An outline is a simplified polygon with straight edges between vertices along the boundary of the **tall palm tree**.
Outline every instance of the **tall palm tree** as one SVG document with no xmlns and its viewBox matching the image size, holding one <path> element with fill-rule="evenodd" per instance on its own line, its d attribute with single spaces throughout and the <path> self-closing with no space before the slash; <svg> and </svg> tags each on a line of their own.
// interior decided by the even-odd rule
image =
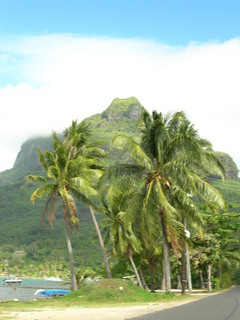
<svg viewBox="0 0 240 320">
<path fill-rule="evenodd" d="M 64 134 L 65 138 L 62 142 L 54 132 L 52 136 L 53 146 L 53 152 L 47 151 L 42 152 L 38 150 L 38 157 L 41 164 L 47 175 L 47 177 L 31 175 L 27 176 L 27 180 L 44 184 L 35 190 L 31 197 L 33 204 L 36 198 L 41 198 L 45 196 L 47 199 L 42 215 L 42 223 L 47 212 L 49 222 L 52 227 L 56 212 L 56 203 L 59 199 L 62 204 L 64 225 L 70 264 L 72 285 L 74 291 L 77 290 L 76 276 L 74 270 L 74 263 L 71 244 L 67 228 L 68 225 L 71 229 L 78 227 L 78 219 L 76 213 L 76 206 L 74 200 L 73 195 L 77 196 L 83 203 L 97 210 L 98 209 L 92 200 L 98 197 L 98 193 L 95 188 L 94 184 L 101 176 L 104 172 L 99 168 L 100 162 L 98 158 L 93 158 L 93 154 L 99 154 L 104 151 L 96 150 L 91 144 L 86 148 L 86 143 L 88 136 L 88 127 L 83 123 L 78 124 L 73 121 L 71 129 L 67 129 Z"/>
<path fill-rule="evenodd" d="M 81 181 L 78 188 L 74 189 L 75 196 L 80 199 L 83 203 L 89 206 L 90 213 L 94 224 L 99 241 L 100 247 L 103 255 L 107 278 L 111 278 L 111 271 L 109 266 L 108 259 L 104 244 L 99 226 L 94 211 L 101 211 L 100 207 L 102 202 L 99 201 L 98 184 L 99 180 L 103 174 L 106 164 L 103 159 L 106 157 L 106 152 L 99 146 L 103 143 L 100 140 L 90 141 L 90 129 L 88 124 L 83 120 L 79 125 L 76 121 L 72 121 L 72 125 L 64 131 L 65 142 L 70 148 L 74 159 L 81 157 L 88 161 L 88 170 L 81 171 L 81 176 L 78 177 L 79 182 L 81 178 Z M 84 191 L 83 185 L 89 188 Z M 98 204 L 98 206 L 92 203 Z M 89 200 L 94 201 L 90 202 Z"/>
<path fill-rule="evenodd" d="M 223 206 L 224 201 L 219 192 L 208 184 L 203 178 L 203 173 L 212 172 L 211 165 L 217 161 L 217 160 L 210 148 L 210 143 L 198 136 L 197 132 L 190 123 L 183 112 L 178 112 L 172 115 L 163 116 L 162 113 L 153 112 L 151 117 L 149 113 L 144 112 L 141 120 L 140 127 L 142 135 L 142 139 L 140 145 L 135 142 L 131 137 L 121 134 L 116 137 L 113 141 L 113 147 L 124 151 L 133 162 L 128 161 L 128 164 L 124 166 L 124 171 L 130 173 L 129 178 L 139 180 L 137 193 L 141 198 L 141 210 L 139 213 L 147 216 L 152 214 L 152 212 L 157 212 L 161 224 L 163 244 L 164 268 L 166 279 L 166 291 L 171 291 L 171 281 L 169 251 L 169 242 L 175 251 L 179 245 L 178 238 L 185 238 L 181 214 L 183 208 L 190 214 L 194 214 L 198 211 L 192 200 L 187 194 L 194 193 L 202 200 L 209 202 L 209 198 L 214 199 L 213 205 L 219 205 Z M 221 170 L 215 164 L 214 169 L 216 173 L 220 174 Z"/>
<path fill-rule="evenodd" d="M 70 265 L 72 286 L 73 291 L 77 291 L 77 285 L 74 267 L 74 262 L 72 248 L 67 226 L 68 226 L 72 229 L 77 228 L 78 222 L 76 214 L 76 208 L 74 200 L 70 192 L 71 186 L 74 182 L 74 178 L 76 177 L 76 167 L 69 156 L 69 150 L 59 139 L 55 133 L 53 133 L 53 152 L 48 151 L 42 152 L 38 149 L 38 157 L 41 164 L 47 175 L 47 177 L 42 176 L 28 175 L 26 180 L 44 184 L 35 190 L 31 196 L 32 203 L 34 204 L 36 198 L 46 197 L 46 202 L 42 214 L 42 225 L 46 213 L 48 213 L 48 219 L 52 228 L 56 213 L 56 202 L 60 201 L 62 205 L 64 227 Z"/>
</svg>

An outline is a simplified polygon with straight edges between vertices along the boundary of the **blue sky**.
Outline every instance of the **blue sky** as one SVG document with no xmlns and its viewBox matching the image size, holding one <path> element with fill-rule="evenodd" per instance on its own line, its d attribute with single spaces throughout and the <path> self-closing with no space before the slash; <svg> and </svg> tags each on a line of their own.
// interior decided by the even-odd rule
<svg viewBox="0 0 240 320">
<path fill-rule="evenodd" d="M 115 97 L 124 98 L 135 95 L 148 111 L 156 110 L 163 113 L 181 110 L 185 111 L 189 119 L 199 131 L 201 136 L 210 140 L 215 150 L 226 152 L 231 155 L 240 168 L 240 151 L 238 147 L 240 108 L 239 84 L 240 80 L 240 0 L 222 0 L 120 0 L 0 0 L 0 137 L 0 147 L 1 153 L 0 172 L 12 167 L 23 142 L 31 136 L 50 134 L 52 130 L 61 131 L 70 125 L 73 119 L 81 120 L 96 113 L 104 111 Z"/>
<path fill-rule="evenodd" d="M 74 33 L 87 36 L 102 36 L 138 38 L 145 38 L 154 40 L 172 45 L 185 45 L 192 41 L 203 42 L 211 40 L 216 40 L 221 42 L 238 36 L 240 24 L 239 20 L 240 4 L 239 0 L 0 0 L 0 27 L 1 33 L 10 34 L 26 34 L 30 35 L 60 33 Z"/>
</svg>

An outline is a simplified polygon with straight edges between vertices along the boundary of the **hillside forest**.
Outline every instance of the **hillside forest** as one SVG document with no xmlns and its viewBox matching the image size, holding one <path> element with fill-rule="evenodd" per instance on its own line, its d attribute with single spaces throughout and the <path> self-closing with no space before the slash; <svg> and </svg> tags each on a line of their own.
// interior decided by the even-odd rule
<svg viewBox="0 0 240 320">
<path fill-rule="evenodd" d="M 101 114 L 93 116 L 79 123 L 75 121 L 61 133 L 53 132 L 51 137 L 32 139 L 24 143 L 18 155 L 13 169 L 0 173 L 0 216 L 1 220 L 0 257 L 0 267 L 3 275 L 11 274 L 40 277 L 48 275 L 58 275 L 71 281 L 72 289 L 76 291 L 86 278 L 96 276 L 133 279 L 139 286 L 153 290 L 161 288 L 168 292 L 173 288 L 180 288 L 184 295 L 186 288 L 207 288 L 209 292 L 214 288 L 224 288 L 239 282 L 240 267 L 239 236 L 239 198 L 240 182 L 236 165 L 228 154 L 214 151 L 209 141 L 199 136 L 198 131 L 182 111 L 166 115 L 160 112 L 147 112 L 135 97 L 123 100 L 115 99 L 106 111 Z"/>
</svg>

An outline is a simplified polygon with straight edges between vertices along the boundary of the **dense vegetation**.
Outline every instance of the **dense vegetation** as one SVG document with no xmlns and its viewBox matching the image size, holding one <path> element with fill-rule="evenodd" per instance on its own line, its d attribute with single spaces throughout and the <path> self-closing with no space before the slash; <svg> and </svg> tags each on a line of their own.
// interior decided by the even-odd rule
<svg viewBox="0 0 240 320">
<path fill-rule="evenodd" d="M 216 162 L 221 158 L 226 170 L 228 179 L 224 182 L 219 179 L 220 171 L 213 171 L 199 166 L 199 162 L 188 159 L 189 167 L 186 177 L 199 175 L 201 181 L 207 176 L 207 182 L 221 192 L 227 200 L 228 206 L 224 214 L 222 205 L 218 205 L 216 200 L 217 192 L 211 193 L 211 197 L 206 197 L 207 183 L 201 189 L 187 187 L 179 177 L 161 172 L 160 184 L 165 198 L 161 195 L 159 205 L 167 200 L 169 204 L 161 209 L 166 214 L 170 212 L 171 216 L 164 218 L 169 224 L 166 230 L 161 230 L 159 217 L 153 214 L 157 209 L 155 201 L 159 196 L 153 193 L 151 202 L 146 196 L 144 202 L 133 192 L 145 187 L 131 178 L 138 168 L 135 165 L 141 157 L 130 158 L 133 147 L 126 153 L 120 150 L 127 140 L 115 140 L 115 145 L 122 146 L 117 150 L 109 152 L 111 141 L 117 134 L 126 133 L 140 144 L 142 135 L 137 129 L 137 122 L 144 109 L 134 97 L 123 101 L 117 98 L 104 113 L 87 119 L 86 123 L 95 128 L 91 137 L 91 141 L 104 137 L 103 147 L 110 154 L 105 161 L 112 167 L 110 178 L 101 191 L 102 196 L 98 219 L 102 226 L 106 241 L 112 275 L 118 277 L 133 275 L 134 265 L 139 273 L 138 284 L 151 286 L 152 290 L 160 286 L 160 279 L 164 279 L 162 241 L 164 232 L 169 236 L 164 240 L 172 244 L 170 251 L 170 261 L 173 286 L 180 286 L 178 280 L 182 271 L 181 269 L 184 243 L 188 243 L 190 254 L 193 286 L 201 286 L 208 276 L 210 267 L 215 287 L 226 286 L 236 280 L 239 273 L 239 222 L 238 215 L 240 182 L 237 178 L 237 169 L 229 156 L 221 153 L 217 154 Z M 37 140 L 36 145 L 32 139 L 24 145 L 25 152 L 21 150 L 13 169 L 0 174 L 0 198 L 1 236 L 0 240 L 1 268 L 3 272 L 40 276 L 47 274 L 69 276 L 69 271 L 67 254 L 62 223 L 61 208 L 56 206 L 56 218 L 53 231 L 46 222 L 44 228 L 40 227 L 41 214 L 45 203 L 37 200 L 33 207 L 30 202 L 30 198 L 37 186 L 26 182 L 24 176 L 30 173 L 40 176 L 42 172 L 36 160 L 35 150 L 37 146 L 42 150 L 49 150 L 56 156 L 59 149 L 53 149 L 48 137 Z M 90 203 L 76 197 L 77 213 L 80 231 L 74 231 L 71 237 L 76 269 L 81 268 L 81 274 L 84 275 L 84 268 L 89 266 L 98 274 L 104 275 L 103 260 L 99 249 L 88 207 Z M 193 214 L 200 213 L 205 227 L 201 228 L 198 218 L 191 224 L 191 241 L 185 238 L 180 212 L 194 206 Z M 116 159 L 128 165 L 128 170 L 120 171 L 122 176 L 127 172 L 132 174 L 122 185 L 120 194 L 110 187 L 117 183 L 119 170 L 111 166 L 116 163 Z M 170 159 L 174 160 L 174 167 L 182 165 L 178 159 L 182 151 L 178 148 L 176 158 L 172 157 L 177 148 L 173 147 Z M 133 204 L 142 212 L 146 212 L 147 221 L 136 219 L 136 213 L 133 209 Z M 147 174 L 148 185 L 158 168 L 154 166 L 157 160 L 153 160 L 153 172 Z M 178 182 L 178 191 L 170 192 L 170 184 Z M 171 163 L 164 160 L 165 172 Z M 200 189 L 204 192 L 205 203 L 200 195 Z M 187 200 L 186 195 L 192 193 L 193 199 Z M 60 135 L 59 144 L 65 139 Z M 148 232 L 142 233 L 144 228 L 149 228 Z M 146 161 L 142 168 L 151 164 Z M 143 210 L 139 208 L 140 203 L 144 204 Z M 69 206 L 69 217 L 73 213 Z M 145 148 L 146 154 L 150 155 L 149 150 Z M 121 225 L 121 235 L 117 230 Z"/>
</svg>

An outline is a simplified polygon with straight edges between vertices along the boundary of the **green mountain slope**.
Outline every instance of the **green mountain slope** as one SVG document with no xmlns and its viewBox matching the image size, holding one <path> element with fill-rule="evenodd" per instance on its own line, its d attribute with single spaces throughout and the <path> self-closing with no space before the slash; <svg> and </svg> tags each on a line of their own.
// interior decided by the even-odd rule
<svg viewBox="0 0 240 320">
<path fill-rule="evenodd" d="M 30 202 L 30 196 L 37 186 L 25 183 L 25 176 L 30 173 L 38 173 L 40 169 L 37 159 L 36 148 L 51 150 L 51 137 L 37 137 L 24 142 L 17 156 L 13 169 L 0 173 L 0 269 L 18 273 L 22 272 L 26 265 L 32 265 L 32 273 L 44 274 L 50 267 L 50 265 L 56 265 L 57 273 L 62 268 L 68 264 L 67 250 L 65 250 L 65 238 L 61 218 L 61 209 L 54 224 L 53 231 L 46 220 L 44 228 L 41 227 L 41 215 L 45 201 L 36 201 L 34 207 Z M 85 120 L 94 128 L 93 133 L 93 139 L 104 139 L 106 148 L 108 149 L 110 141 L 117 133 L 126 132 L 137 137 L 137 133 L 136 126 L 143 108 L 140 103 L 136 98 L 132 97 L 124 100 L 119 99 L 115 99 L 109 107 L 101 114 L 95 115 Z M 80 230 L 71 235 L 75 259 L 76 266 L 90 266 L 94 268 L 102 266 L 102 259 L 97 240 L 95 238 L 95 233 L 88 209 L 78 203 L 78 214 L 80 221 Z"/>
<path fill-rule="evenodd" d="M 214 187 L 218 189 L 227 200 L 228 203 L 230 207 L 229 206 L 229 211 L 240 212 L 240 199 L 239 195 L 240 193 L 240 179 L 228 179 L 224 181 L 218 180 L 219 179 L 210 178 L 210 181 Z"/>
</svg>

